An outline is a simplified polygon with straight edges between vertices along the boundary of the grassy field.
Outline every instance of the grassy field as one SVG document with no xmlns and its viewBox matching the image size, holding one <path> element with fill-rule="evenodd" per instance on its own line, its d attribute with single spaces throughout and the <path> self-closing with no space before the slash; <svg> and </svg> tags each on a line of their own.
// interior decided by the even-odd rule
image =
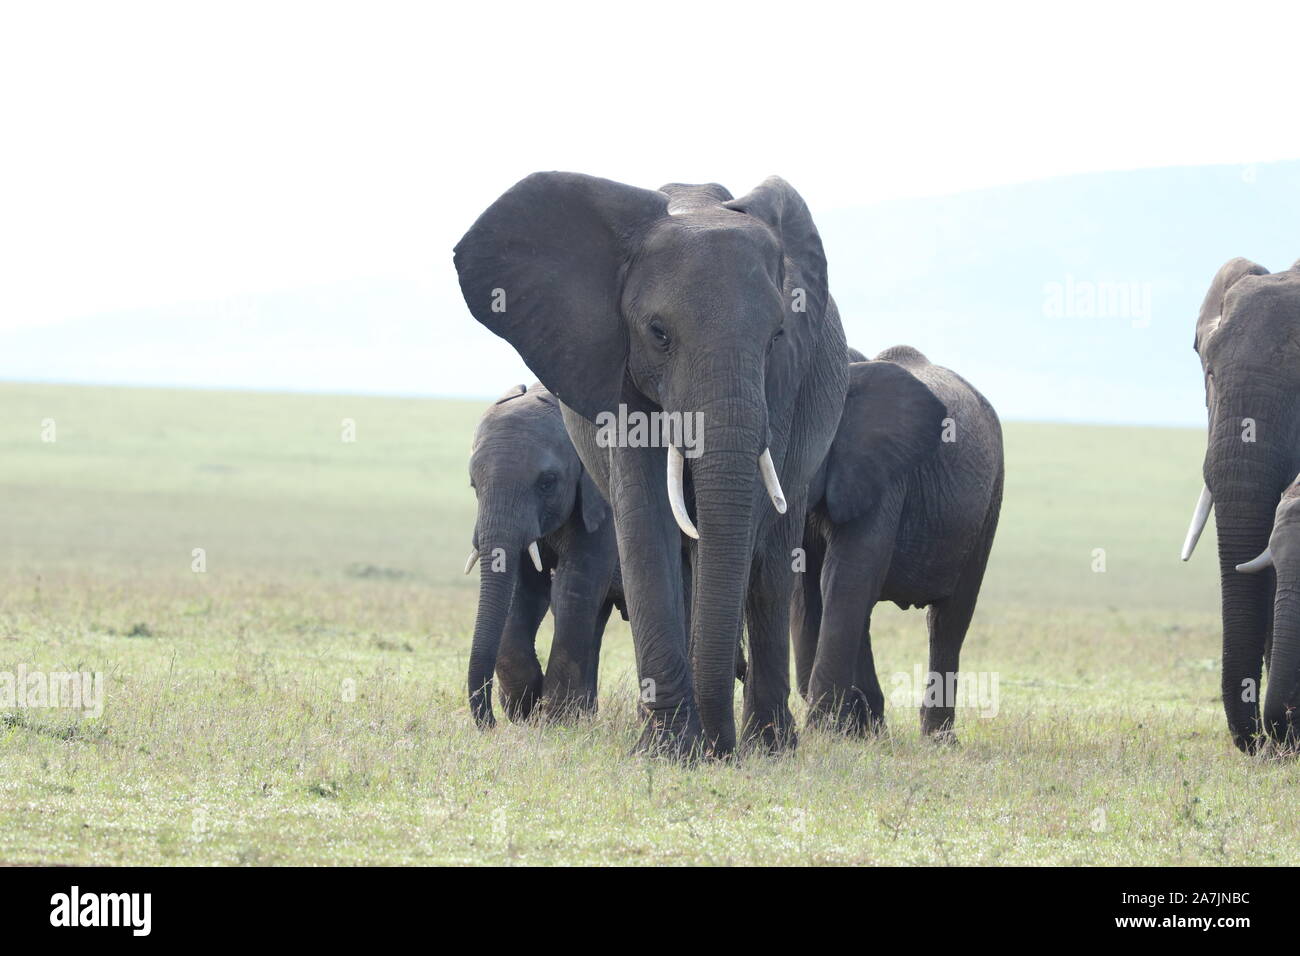
<svg viewBox="0 0 1300 956">
<path fill-rule="evenodd" d="M 1006 503 L 982 602 L 966 645 L 962 669 L 999 674 L 998 716 L 959 715 L 960 748 L 939 748 L 921 739 L 913 709 L 892 707 L 890 734 L 871 742 L 805 732 L 794 755 L 688 768 L 628 755 L 635 736 L 633 655 L 627 625 L 614 621 L 604 644 L 600 717 L 576 728 L 503 725 L 483 736 L 472 727 L 463 690 L 478 579 L 460 575 L 474 519 L 465 461 L 479 405 L 455 402 L 0 384 L 0 670 L 103 671 L 108 699 L 98 719 L 63 709 L 16 709 L 0 714 L 0 862 L 143 864 L 525 863 L 1029 863 L 1056 864 L 1293 863 L 1300 853 L 1295 764 L 1245 759 L 1230 746 L 1218 700 L 1217 586 L 1212 529 L 1188 566 L 1176 556 L 1199 487 L 1200 431 L 1008 424 Z M 874 639 L 882 682 L 925 663 L 924 615 L 879 608 Z M 345 418 L 355 422 L 356 441 L 342 441 Z M 201 547 L 207 570 L 191 570 Z"/>
</svg>

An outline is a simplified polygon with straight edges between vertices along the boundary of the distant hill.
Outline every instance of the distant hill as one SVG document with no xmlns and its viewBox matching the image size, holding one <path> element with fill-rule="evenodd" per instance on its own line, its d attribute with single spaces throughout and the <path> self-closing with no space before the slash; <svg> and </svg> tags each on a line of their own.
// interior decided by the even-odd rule
<svg viewBox="0 0 1300 956">
<path fill-rule="evenodd" d="M 910 343 L 970 378 L 1008 419 L 1199 425 L 1204 421 L 1200 373 L 1191 345 L 1194 319 L 1209 280 L 1222 262 L 1242 254 L 1277 272 L 1300 259 L 1300 161 L 1262 165 L 1174 168 L 1084 175 L 945 196 L 815 212 L 827 248 L 832 284 L 852 344 L 871 354 L 892 344 Z M 0 379 L 492 397 L 508 384 L 531 379 L 512 350 L 471 321 L 459 297 L 448 250 L 430 250 L 428 276 L 361 280 L 267 295 L 101 316 L 0 334 Z"/>
<path fill-rule="evenodd" d="M 830 264 L 832 285 L 851 343 L 869 354 L 901 341 L 917 346 L 936 362 L 952 365 L 986 393 L 1005 417 L 1123 423 L 1204 424 L 1202 380 L 1192 345 L 1194 321 L 1213 274 L 1229 258 L 1242 254 L 1277 272 L 1300 258 L 1300 161 L 1254 167 L 1175 168 L 1078 176 L 955 195 L 832 212 L 818 216 Z M 1089 288 L 1099 295 L 1095 307 L 1088 309 Z"/>
</svg>

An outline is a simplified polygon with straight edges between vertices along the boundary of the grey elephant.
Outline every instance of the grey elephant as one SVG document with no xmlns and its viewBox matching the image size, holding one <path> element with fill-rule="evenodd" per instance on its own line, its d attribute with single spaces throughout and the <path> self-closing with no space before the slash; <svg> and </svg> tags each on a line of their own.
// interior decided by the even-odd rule
<svg viewBox="0 0 1300 956">
<path fill-rule="evenodd" d="M 921 724 L 925 734 L 953 738 L 955 683 L 961 649 L 977 601 L 999 517 L 1005 471 L 999 418 L 984 397 L 956 373 L 935 365 L 914 348 L 899 346 L 850 365 L 850 384 L 840 425 L 825 462 L 812 483 L 804 546 L 808 565 L 797 586 L 791 621 L 799 689 L 809 703 L 809 721 L 852 732 L 876 731 L 884 726 L 884 696 L 875 670 L 870 633 L 871 610 L 880 600 L 891 600 L 903 608 L 928 606 L 930 683 L 922 693 Z"/>
<path fill-rule="evenodd" d="M 1263 552 L 1274 529 L 1274 505 L 1300 469 L 1300 263 L 1277 275 L 1241 257 L 1226 263 L 1216 274 L 1198 316 L 1194 344 L 1203 368 L 1208 416 L 1208 442 L 1203 467 L 1204 486 L 1182 548 L 1182 560 L 1189 560 L 1212 509 L 1216 516 L 1220 571 L 1223 638 L 1221 692 L 1229 730 L 1237 748 L 1254 753 L 1264 739 L 1262 732 L 1278 740 L 1289 737 L 1291 692 L 1298 662 L 1292 644 L 1271 646 L 1275 606 L 1286 601 L 1273 571 L 1246 576 L 1235 569 Z M 1259 690 L 1265 658 L 1269 658 L 1270 684 L 1261 722 Z"/>
<path fill-rule="evenodd" d="M 465 301 L 476 320 L 507 341 L 562 403 L 569 432 L 587 469 L 612 506 L 646 720 L 638 749 L 674 755 L 729 756 L 738 744 L 732 691 L 741 629 L 747 623 L 750 646 L 740 740 L 772 750 L 795 744 L 789 705 L 788 608 L 792 584 L 791 552 L 801 539 L 807 488 L 834 435 L 848 383 L 847 349 L 837 309 L 830 297 L 822 242 L 806 204 L 791 186 L 775 176 L 737 200 L 721 185 L 668 185 L 653 191 L 572 172 L 529 175 L 492 203 L 456 246 L 455 263 Z M 690 594 L 683 579 L 682 534 L 694 539 Z"/>
<path fill-rule="evenodd" d="M 583 467 L 565 429 L 557 400 L 541 385 L 514 387 L 489 407 L 476 427 L 468 470 L 478 506 L 471 553 L 464 573 L 480 568 L 480 592 L 468 673 L 469 702 L 474 718 L 482 728 L 495 724 L 491 698 L 494 669 L 499 679 L 502 706 L 513 721 L 527 718 L 540 704 L 547 717 L 564 717 L 595 710 L 599 652 L 605 626 L 613 607 L 625 608 L 618 575 L 615 537 L 609 507 Z M 554 637 L 544 676 L 535 651 L 535 634 L 549 607 L 554 613 Z"/>
</svg>

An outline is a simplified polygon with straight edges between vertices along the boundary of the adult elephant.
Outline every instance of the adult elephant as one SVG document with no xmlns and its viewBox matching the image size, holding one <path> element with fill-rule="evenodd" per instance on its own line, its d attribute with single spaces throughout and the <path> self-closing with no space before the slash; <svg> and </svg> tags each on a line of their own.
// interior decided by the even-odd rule
<svg viewBox="0 0 1300 956">
<path fill-rule="evenodd" d="M 1277 579 L 1271 570 L 1257 575 L 1240 575 L 1235 567 L 1257 557 L 1268 543 L 1279 496 L 1300 469 L 1300 263 L 1279 275 L 1241 257 L 1227 262 L 1216 275 L 1198 316 L 1194 346 L 1203 367 L 1208 415 L 1208 442 L 1203 468 L 1204 487 L 1183 546 L 1182 559 L 1188 561 L 1212 508 L 1216 516 L 1220 568 L 1223 639 L 1221 692 L 1229 730 L 1238 749 L 1253 753 L 1260 747 L 1262 730 L 1275 737 L 1286 735 L 1289 700 L 1283 682 L 1271 683 L 1261 727 L 1259 693 L 1263 662 L 1270 656 L 1270 673 L 1291 673 L 1300 663 L 1300 649 L 1291 644 L 1269 648 Z"/>
<path fill-rule="evenodd" d="M 788 607 L 792 581 L 791 552 L 801 536 L 807 485 L 835 434 L 847 383 L 847 351 L 838 312 L 828 293 L 826 261 L 818 232 L 803 198 L 781 178 L 771 178 L 738 200 L 719 184 L 666 186 L 652 191 L 572 172 L 533 173 L 506 192 L 484 212 L 455 248 L 455 263 L 466 303 L 477 320 L 510 343 L 565 407 L 565 422 L 582 459 L 613 509 L 647 723 L 639 749 L 726 757 L 737 745 L 732 689 L 742 624 L 747 621 L 750 643 L 741 738 L 772 749 L 795 741 L 789 705 Z M 702 441 L 683 449 L 683 427 L 664 445 L 660 431 L 635 427 L 661 411 L 679 425 L 699 423 Z M 689 618 L 682 569 L 682 533 L 696 539 Z M 616 434 L 605 426 L 620 416 L 634 427 Z"/>
<path fill-rule="evenodd" d="M 562 717 L 595 710 L 599 651 L 604 629 L 613 607 L 624 608 L 618 575 L 615 537 L 609 507 L 582 465 L 564 427 L 558 401 L 541 385 L 513 387 L 484 412 L 472 441 L 469 471 L 478 506 L 471 551 L 464 573 L 480 567 L 480 591 L 468 672 L 469 706 L 480 728 L 495 724 L 491 699 L 494 668 L 499 678 L 502 706 L 513 721 L 527 718 L 540 703 L 548 717 Z M 554 612 L 554 635 L 545 675 L 535 652 L 535 634 L 549 607 Z"/>
<path fill-rule="evenodd" d="M 884 697 L 875 669 L 870 636 L 871 612 L 877 602 L 890 599 L 903 608 L 928 606 L 930 683 L 922 694 L 921 725 L 927 735 L 952 738 L 955 684 L 961 648 L 975 607 L 999 518 L 1004 472 L 1002 437 L 998 416 L 984 397 L 956 373 L 934 364 L 912 347 L 898 346 L 880 353 L 873 361 L 853 362 L 843 416 L 828 456 L 811 485 L 805 545 L 808 566 L 797 587 L 791 622 L 799 690 L 810 704 L 809 720 L 853 732 L 877 731 L 884 726 Z"/>
</svg>

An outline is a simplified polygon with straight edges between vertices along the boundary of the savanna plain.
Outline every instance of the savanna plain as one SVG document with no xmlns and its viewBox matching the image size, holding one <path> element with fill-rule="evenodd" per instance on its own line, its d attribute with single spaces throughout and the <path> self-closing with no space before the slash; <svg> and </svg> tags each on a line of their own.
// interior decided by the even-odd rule
<svg viewBox="0 0 1300 956">
<path fill-rule="evenodd" d="M 997 715 L 958 712 L 959 747 L 922 740 L 913 706 L 888 705 L 888 732 L 870 740 L 804 731 L 793 754 L 687 767 L 630 754 L 638 732 L 631 632 L 616 614 L 604 639 L 599 716 L 572 726 L 501 725 L 483 735 L 468 716 L 465 679 L 478 578 L 461 576 L 475 515 L 465 462 L 481 403 L 361 397 L 0 384 L 0 671 L 103 672 L 106 698 L 99 718 L 68 709 L 13 708 L 0 715 L 0 864 L 1286 864 L 1300 856 L 1296 763 L 1243 757 L 1229 743 L 1219 701 L 1218 583 L 1212 527 L 1188 565 L 1177 554 L 1198 490 L 1203 431 L 1006 423 L 1007 481 L 1000 529 L 961 670 L 998 676 Z M 872 625 L 883 687 L 926 663 L 925 613 L 880 605 Z M 538 638 L 543 662 L 550 639 L 549 620 Z"/>
</svg>

